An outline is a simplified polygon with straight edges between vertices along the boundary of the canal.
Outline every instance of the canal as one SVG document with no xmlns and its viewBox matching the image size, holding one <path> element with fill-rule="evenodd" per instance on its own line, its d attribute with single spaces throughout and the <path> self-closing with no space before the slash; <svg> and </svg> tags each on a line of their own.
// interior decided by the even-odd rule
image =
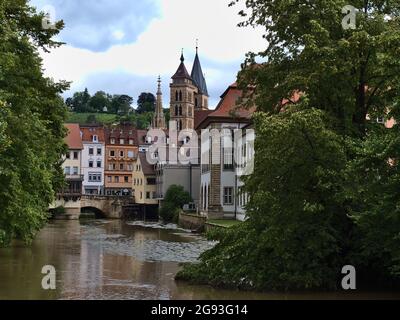
<svg viewBox="0 0 400 320">
<path fill-rule="evenodd" d="M 12 247 L 0 249 L 0 299 L 159 299 L 163 300 L 172 299 L 314 299 L 357 298 L 393 298 L 399 295 L 392 293 L 294 293 L 290 294 L 272 293 L 255 293 L 216 289 L 206 286 L 195 286 L 175 281 L 174 277 L 180 268 L 180 263 L 195 261 L 202 252 L 215 244 L 202 237 L 178 228 L 174 225 L 163 225 L 155 223 L 97 220 L 83 220 L 79 221 L 51 221 L 39 234 L 31 246 L 15 243 Z M 44 265 L 51 265 L 56 268 L 56 290 L 43 290 L 41 286 L 42 277 L 41 270 Z"/>
</svg>

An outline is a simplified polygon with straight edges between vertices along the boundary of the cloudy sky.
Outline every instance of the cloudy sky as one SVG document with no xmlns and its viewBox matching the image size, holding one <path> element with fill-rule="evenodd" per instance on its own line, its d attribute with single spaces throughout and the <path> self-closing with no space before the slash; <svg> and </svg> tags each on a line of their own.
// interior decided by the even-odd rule
<svg viewBox="0 0 400 320">
<path fill-rule="evenodd" d="M 43 56 L 46 75 L 58 80 L 62 79 L 72 81 L 71 90 L 65 94 L 66 97 L 87 87 L 92 94 L 99 90 L 114 94 L 127 94 L 134 97 L 135 102 L 141 92 L 156 92 L 157 78 L 160 74 L 163 81 L 164 107 L 168 107 L 169 95 L 169 83 L 178 66 L 181 49 L 184 49 L 186 67 L 190 73 L 195 52 L 196 39 L 199 39 L 199 52 L 210 95 L 210 107 L 214 108 L 219 101 L 219 97 L 230 83 L 234 82 L 241 63 L 247 51 L 258 51 L 265 47 L 261 31 L 250 28 L 237 28 L 237 24 L 241 19 L 237 14 L 239 7 L 228 8 L 229 0 L 31 0 L 32 4 L 42 11 L 50 11 L 57 20 L 63 19 L 67 25 L 59 37 L 66 45 Z"/>
</svg>

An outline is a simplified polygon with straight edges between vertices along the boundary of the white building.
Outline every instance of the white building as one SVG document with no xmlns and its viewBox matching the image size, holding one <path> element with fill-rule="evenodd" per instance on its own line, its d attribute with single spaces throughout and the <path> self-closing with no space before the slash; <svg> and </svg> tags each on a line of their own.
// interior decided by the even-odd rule
<svg viewBox="0 0 400 320">
<path fill-rule="evenodd" d="M 83 189 L 82 193 L 88 195 L 100 195 L 104 194 L 104 177 L 105 155 L 105 144 L 104 131 L 103 127 L 91 126 L 81 127 L 81 135 L 83 144 L 82 159 L 82 172 L 84 179 L 82 189 Z"/>
<path fill-rule="evenodd" d="M 242 94 L 234 83 L 224 92 L 216 109 L 211 113 L 197 126 L 197 130 L 207 129 L 209 133 L 209 141 L 202 135 L 201 154 L 201 176 L 200 199 L 200 213 L 211 219 L 220 218 L 233 218 L 239 220 L 245 220 L 245 206 L 249 197 L 242 190 L 243 185 L 240 176 L 244 167 L 253 156 L 254 152 L 254 147 L 251 139 L 254 140 L 254 136 L 247 135 L 246 131 L 251 123 L 250 117 L 254 110 L 237 109 L 237 104 Z M 240 134 L 243 143 L 240 147 L 240 152 L 241 156 L 235 162 L 233 145 L 236 129 L 241 129 Z M 217 135 L 212 134 L 212 129 L 216 129 Z"/>
</svg>

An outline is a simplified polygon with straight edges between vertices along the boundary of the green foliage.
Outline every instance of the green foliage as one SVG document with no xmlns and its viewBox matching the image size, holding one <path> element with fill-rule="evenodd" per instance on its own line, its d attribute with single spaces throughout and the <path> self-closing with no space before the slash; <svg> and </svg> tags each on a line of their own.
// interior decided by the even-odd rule
<svg viewBox="0 0 400 320">
<path fill-rule="evenodd" d="M 167 191 L 165 195 L 164 200 L 162 206 L 160 210 L 160 216 L 164 222 L 176 221 L 180 209 L 182 209 L 184 205 L 190 203 L 192 199 L 189 193 L 185 191 L 183 187 L 179 185 L 171 185 Z"/>
<path fill-rule="evenodd" d="M 400 155 L 400 143 L 399 126 L 397 125 L 392 129 L 383 129 L 373 130 L 368 137 L 356 148 L 357 156 L 348 165 L 348 193 L 351 199 L 357 199 L 357 205 L 352 205 L 350 213 L 357 227 L 353 253 L 359 266 L 368 271 L 370 279 L 377 278 L 381 280 L 400 279 L 400 273 L 400 190 L 400 170 L 398 162 Z"/>
<path fill-rule="evenodd" d="M 337 275 L 343 261 L 338 254 L 345 245 L 343 239 L 348 219 L 344 210 L 342 197 L 343 191 L 342 183 L 345 166 L 345 149 L 342 139 L 327 125 L 323 112 L 313 109 L 270 116 L 260 112 L 254 119 L 257 132 L 256 143 L 257 155 L 254 172 L 246 181 L 246 187 L 251 199 L 247 207 L 249 219 L 240 225 L 229 228 L 220 237 L 220 243 L 213 249 L 201 257 L 202 263 L 191 267 L 179 276 L 186 278 L 191 274 L 196 274 L 199 267 L 208 277 L 208 282 L 217 285 L 248 287 L 259 289 L 273 289 L 335 287 Z"/>
<path fill-rule="evenodd" d="M 242 25 L 259 25 L 266 29 L 265 39 L 269 42 L 266 50 L 260 53 L 259 58 L 268 62 L 255 68 L 249 67 L 255 62 L 256 54 L 249 54 L 239 81 L 244 89 L 249 84 L 255 85 L 255 102 L 263 111 L 275 113 L 282 109 L 280 102 L 284 98 L 291 99 L 295 91 L 301 91 L 306 94 L 311 106 L 322 109 L 335 117 L 337 130 L 347 135 L 364 136 L 366 132 L 366 115 L 378 113 L 382 115 L 386 107 L 393 105 L 394 99 L 398 100 L 400 72 L 400 30 L 399 23 L 400 7 L 397 1 L 385 2 L 380 0 L 368 1 L 352 0 L 310 1 L 302 0 L 295 3 L 291 0 L 265 1 L 247 1 L 247 20 Z M 346 5 L 352 5 L 359 9 L 356 19 L 357 29 L 342 29 L 342 8 Z"/>
<path fill-rule="evenodd" d="M 102 113 L 81 113 L 69 112 L 67 117 L 67 121 L 68 123 L 72 123 L 87 124 L 89 120 L 93 119 L 95 118 L 97 123 L 102 124 L 112 124 L 118 122 L 119 117 L 118 116 L 114 114 Z"/>
<path fill-rule="evenodd" d="M 43 76 L 41 61 L 38 51 L 40 49 L 46 52 L 61 44 L 52 40 L 53 36 L 58 34 L 64 24 L 58 21 L 56 29 L 42 29 L 43 14 L 39 14 L 23 0 L 17 1 L 5 0 L 0 3 L 0 139 L 0 245 L 8 245 L 12 239 L 17 238 L 29 243 L 47 220 L 48 204 L 53 201 L 55 194 L 54 190 L 58 190 L 63 182 L 60 158 L 65 151 L 64 139 L 65 133 L 64 124 L 66 113 L 66 108 L 60 95 L 69 85 L 64 82 L 56 83 Z"/>
<path fill-rule="evenodd" d="M 138 108 L 137 106 L 136 112 L 140 114 L 144 113 L 153 112 L 155 111 L 155 103 L 156 99 L 154 95 L 151 93 L 146 93 L 144 92 L 140 94 L 140 95 L 137 102 Z"/>
<path fill-rule="evenodd" d="M 259 106 L 255 120 L 256 137 L 255 172 L 245 179 L 245 187 L 251 199 L 247 206 L 249 218 L 245 223 L 214 235 L 220 242 L 211 250 L 204 253 L 199 264 L 187 265 L 176 278 L 205 283 L 262 289 L 336 288 L 342 266 L 349 264 L 356 266 L 358 285 L 399 283 L 400 269 L 399 155 L 400 149 L 398 124 L 392 130 L 367 120 L 367 115 L 373 120 L 379 116 L 392 117 L 399 124 L 400 52 L 400 6 L 398 2 L 333 0 L 329 1 L 296 1 L 287 0 L 269 1 L 245 1 L 248 10 L 239 13 L 248 19 L 240 24 L 265 27 L 268 47 L 259 54 L 249 53 L 239 77 L 239 85 L 245 92 L 244 104 Z M 342 7 L 352 5 L 359 9 L 356 19 L 358 28 L 346 30 L 342 28 Z M 298 92 L 302 94 L 300 99 L 295 99 Z M 254 63 L 260 60 L 266 60 L 261 64 Z"/>
</svg>

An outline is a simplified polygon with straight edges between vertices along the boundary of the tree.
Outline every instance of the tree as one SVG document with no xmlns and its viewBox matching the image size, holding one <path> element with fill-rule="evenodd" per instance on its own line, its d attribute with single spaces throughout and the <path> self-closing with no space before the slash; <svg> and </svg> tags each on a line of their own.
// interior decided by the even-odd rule
<svg viewBox="0 0 400 320">
<path fill-rule="evenodd" d="M 345 167 L 345 149 L 340 136 L 335 133 L 327 123 L 323 112 L 314 109 L 269 116 L 264 113 L 257 114 L 255 121 L 257 132 L 255 145 L 258 155 L 255 160 L 255 169 L 253 174 L 246 179 L 246 190 L 250 195 L 250 201 L 246 208 L 249 219 L 241 227 L 230 230 L 216 238 L 220 241 L 216 247 L 202 256 L 200 264 L 189 266 L 177 278 L 200 280 L 207 283 L 247 288 L 268 289 L 331 288 L 335 288 L 337 277 L 346 258 L 337 254 L 347 245 L 343 240 L 348 220 L 343 205 L 343 187 L 342 183 Z"/>
<path fill-rule="evenodd" d="M 362 1 L 356 0 L 309 1 L 303 0 L 297 1 L 295 6 L 291 0 L 266 1 L 256 0 L 247 2 L 249 13 L 241 12 L 248 19 L 240 25 L 262 26 L 266 31 L 265 38 L 268 42 L 267 48 L 259 54 L 259 59 L 265 59 L 266 63 L 253 67 L 257 55 L 253 53 L 249 54 L 240 77 L 243 89 L 250 85 L 254 90 L 255 103 L 264 111 L 273 113 L 280 112 L 282 99 L 292 99 L 294 92 L 302 91 L 310 101 L 309 105 L 326 111 L 334 116 L 337 130 L 346 135 L 361 137 L 366 135 L 366 114 L 384 114 L 386 107 L 391 105 L 398 95 L 400 64 L 398 57 L 398 50 L 400 43 L 400 29 L 398 22 L 400 7 L 398 3 L 375 0 Z M 344 29 L 341 22 L 345 16 L 341 10 L 346 5 L 352 5 L 359 10 L 356 17 L 356 29 Z"/>
<path fill-rule="evenodd" d="M 89 105 L 91 98 L 87 88 L 82 92 L 78 92 L 74 93 L 73 97 L 68 100 L 67 98 L 66 103 L 73 110 L 78 113 L 93 112 L 96 110 Z"/>
<path fill-rule="evenodd" d="M 160 216 L 165 222 L 176 221 L 178 217 L 178 210 L 183 208 L 184 205 L 190 203 L 192 199 L 189 193 L 185 191 L 183 187 L 179 185 L 171 185 L 165 194 L 164 201 L 160 210 Z"/>
<path fill-rule="evenodd" d="M 13 238 L 21 239 L 26 242 L 30 241 L 47 220 L 48 205 L 55 199 L 55 191 L 62 186 L 64 181 L 61 165 L 61 156 L 66 150 L 63 138 L 66 134 L 63 123 L 66 117 L 66 108 L 60 94 L 69 87 L 66 82 L 56 83 L 43 76 L 39 49 L 47 53 L 51 49 L 62 44 L 51 39 L 63 28 L 63 21 L 57 22 L 55 29 L 42 29 L 43 13 L 38 13 L 24 1 L 3 0 L 0 4 L 0 41 L 2 45 L 0 49 L 0 160 L 0 245 L 8 245 Z"/>
<path fill-rule="evenodd" d="M 89 101 L 89 105 L 90 109 L 96 112 L 103 112 L 105 108 L 109 109 L 111 104 L 111 97 L 103 91 L 98 91 L 91 97 Z"/>
<path fill-rule="evenodd" d="M 144 93 L 141 93 L 137 101 L 138 108 L 137 106 L 136 112 L 140 114 L 143 113 L 150 112 L 154 112 L 155 110 L 155 103 L 156 99 L 154 95 L 152 93 L 148 93 L 142 92 Z"/>
<path fill-rule="evenodd" d="M 265 289 L 300 289 L 316 287 L 335 288 L 343 264 L 357 265 L 357 285 L 375 282 L 398 284 L 400 277 L 400 238 L 397 233 L 400 227 L 399 196 L 399 154 L 398 124 L 389 130 L 375 123 L 377 116 L 391 117 L 399 124 L 399 80 L 400 62 L 398 58 L 400 42 L 399 3 L 383 1 L 305 1 L 278 0 L 274 1 L 245 1 L 248 10 L 239 12 L 248 19 L 239 25 L 265 27 L 266 49 L 258 54 L 249 53 L 238 77 L 239 87 L 244 90 L 243 106 L 257 106 L 259 113 L 255 118 L 256 139 L 255 172 L 245 180 L 245 187 L 251 199 L 247 207 L 249 219 L 239 227 L 231 229 L 216 236 L 219 242 L 215 248 L 203 254 L 199 264 L 186 266 L 177 277 L 212 284 Z M 342 7 L 352 5 L 359 9 L 356 17 L 357 25 L 355 29 L 342 28 Z"/>
<path fill-rule="evenodd" d="M 133 111 L 131 105 L 133 101 L 133 98 L 127 95 L 115 95 L 112 97 L 111 106 L 111 112 L 117 114 L 122 115 L 126 115 Z"/>
</svg>

